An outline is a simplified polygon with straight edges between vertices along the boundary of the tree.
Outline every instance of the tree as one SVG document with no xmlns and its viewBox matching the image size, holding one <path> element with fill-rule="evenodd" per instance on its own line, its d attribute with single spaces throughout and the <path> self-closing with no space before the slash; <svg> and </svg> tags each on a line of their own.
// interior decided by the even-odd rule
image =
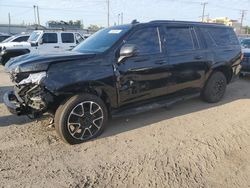
<svg viewBox="0 0 250 188">
<path fill-rule="evenodd" d="M 103 28 L 103 27 L 96 25 L 91 24 L 87 29 L 91 31 L 94 31 L 95 32 Z"/>
</svg>

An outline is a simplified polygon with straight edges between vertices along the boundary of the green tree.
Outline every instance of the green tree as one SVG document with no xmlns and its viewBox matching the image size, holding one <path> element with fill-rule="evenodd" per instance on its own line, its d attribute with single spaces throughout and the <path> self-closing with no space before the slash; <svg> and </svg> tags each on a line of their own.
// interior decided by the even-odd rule
<svg viewBox="0 0 250 188">
<path fill-rule="evenodd" d="M 95 32 L 103 28 L 103 27 L 96 25 L 91 24 L 87 29 L 91 31 L 94 31 Z"/>
</svg>

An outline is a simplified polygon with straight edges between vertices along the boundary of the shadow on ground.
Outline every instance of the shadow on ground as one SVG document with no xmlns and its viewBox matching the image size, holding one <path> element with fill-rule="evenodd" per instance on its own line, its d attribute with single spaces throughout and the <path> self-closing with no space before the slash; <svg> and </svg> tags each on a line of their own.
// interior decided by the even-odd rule
<svg viewBox="0 0 250 188">
<path fill-rule="evenodd" d="M 12 87 L 10 86 L 0 86 L 0 104 L 3 103 L 3 96 L 5 92 L 10 91 Z"/>
<path fill-rule="evenodd" d="M 192 113 L 212 108 L 229 103 L 242 99 L 250 99 L 250 78 L 244 78 L 229 85 L 226 93 L 222 101 L 215 104 L 211 104 L 204 102 L 198 98 L 187 101 L 177 104 L 176 104 L 169 108 L 163 108 L 149 112 L 148 112 L 133 116 L 111 120 L 105 131 L 100 138 L 103 138 L 116 135 L 125 132 L 151 125 L 152 124 L 176 117 Z"/>
</svg>

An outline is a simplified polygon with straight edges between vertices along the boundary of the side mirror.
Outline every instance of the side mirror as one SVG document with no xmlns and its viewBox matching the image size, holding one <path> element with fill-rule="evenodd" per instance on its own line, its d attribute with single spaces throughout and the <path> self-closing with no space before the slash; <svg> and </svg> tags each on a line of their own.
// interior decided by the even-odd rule
<svg viewBox="0 0 250 188">
<path fill-rule="evenodd" d="M 41 39 L 43 38 L 39 39 L 38 44 L 41 44 L 39 45 L 43 44 L 43 39 Z"/>
<path fill-rule="evenodd" d="M 135 45 L 131 44 L 126 44 L 122 46 L 120 50 L 120 56 L 118 62 L 121 62 L 124 58 L 128 58 L 136 55 L 137 50 Z"/>
</svg>

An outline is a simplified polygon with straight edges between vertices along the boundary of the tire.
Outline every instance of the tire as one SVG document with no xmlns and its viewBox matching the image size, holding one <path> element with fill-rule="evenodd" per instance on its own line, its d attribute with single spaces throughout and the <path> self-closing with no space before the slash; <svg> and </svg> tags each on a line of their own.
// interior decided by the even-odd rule
<svg viewBox="0 0 250 188">
<path fill-rule="evenodd" d="M 55 117 L 55 128 L 57 133 L 62 140 L 69 144 L 79 144 L 89 140 L 95 138 L 100 135 L 103 131 L 107 122 L 108 118 L 108 114 L 106 106 L 102 100 L 95 95 L 87 94 L 77 95 L 70 98 L 67 101 L 60 105 L 56 112 Z"/>
<path fill-rule="evenodd" d="M 206 102 L 213 103 L 219 102 L 223 97 L 225 93 L 227 84 L 227 80 L 225 76 L 222 72 L 214 72 L 210 77 L 207 82 L 204 88 L 203 89 L 202 93 L 202 97 Z"/>
</svg>

